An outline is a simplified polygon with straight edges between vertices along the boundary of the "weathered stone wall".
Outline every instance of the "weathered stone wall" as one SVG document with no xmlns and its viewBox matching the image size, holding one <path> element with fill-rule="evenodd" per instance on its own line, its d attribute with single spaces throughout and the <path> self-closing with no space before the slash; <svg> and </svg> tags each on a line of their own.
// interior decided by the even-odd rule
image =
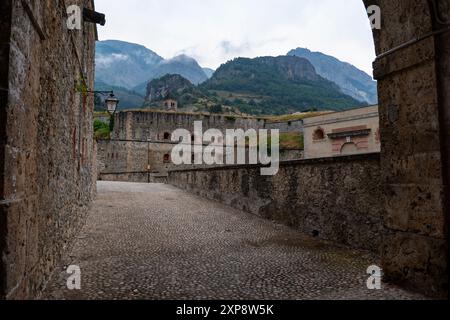
<svg viewBox="0 0 450 320">
<path fill-rule="evenodd" d="M 66 27 L 66 1 L 34 1 L 4 0 L 2 4 L 2 17 L 4 6 L 11 15 L 11 30 L 5 43 L 2 27 L 2 57 L 5 51 L 4 44 L 8 43 L 9 72 L 6 83 L 2 82 L 2 92 L 7 92 L 7 102 L 2 98 L 0 126 L 2 155 L 1 170 L 2 176 L 0 194 L 1 239 L 2 297 L 10 299 L 32 298 L 38 295 L 84 221 L 86 210 L 95 192 L 95 181 L 93 133 L 93 97 L 85 97 L 76 91 L 76 85 L 84 76 L 88 88 L 93 88 L 95 37 L 95 24 L 85 24 L 83 30 L 70 32 Z M 92 8 L 93 0 L 74 0 L 69 3 Z"/>
<path fill-rule="evenodd" d="M 144 183 L 160 183 L 167 184 L 167 174 L 159 174 L 144 172 L 133 172 L 131 173 L 100 173 L 99 178 L 100 181 L 112 181 L 123 182 Z"/>
<path fill-rule="evenodd" d="M 6 214 L 3 214 L 6 199 L 4 197 L 4 187 L 5 175 L 3 171 L 3 167 L 5 162 L 6 127 L 8 93 L 9 65 L 9 54 L 11 27 L 11 21 L 12 5 L 11 1 L 0 1 L 0 27 L 1 32 L 0 33 L 0 166 L 1 164 L 0 173 L 0 255 L 4 252 L 6 245 L 7 219 Z M 6 267 L 0 260 L 0 299 L 5 296 L 6 278 Z"/>
<path fill-rule="evenodd" d="M 380 173 L 379 154 L 364 155 L 285 162 L 281 163 L 279 173 L 275 176 L 260 176 L 260 166 L 238 166 L 191 170 L 170 171 L 168 180 L 170 184 L 208 198 L 219 201 L 231 206 L 296 228 L 302 232 L 328 240 L 358 248 L 379 252 L 383 235 L 382 218 L 384 214 Z"/>
<path fill-rule="evenodd" d="M 147 175 L 147 170 L 153 173 L 166 174 L 168 170 L 183 168 L 205 167 L 205 165 L 192 165 L 174 166 L 172 161 L 164 162 L 165 155 L 170 155 L 175 144 L 171 142 L 171 134 L 178 128 L 185 129 L 193 133 L 195 121 L 201 121 L 203 125 L 203 132 L 213 128 L 220 130 L 225 134 L 227 129 L 241 129 L 245 131 L 249 129 L 278 129 L 282 132 L 302 132 L 303 121 L 283 122 L 267 122 L 262 119 L 234 117 L 221 115 L 213 115 L 178 113 L 160 112 L 141 110 L 143 111 L 134 111 L 120 112 L 115 115 L 114 128 L 111 141 L 99 141 L 98 156 L 100 178 L 104 180 L 138 182 L 142 182 Z M 282 150 L 280 156 L 282 161 L 303 158 L 303 150 Z"/>
<path fill-rule="evenodd" d="M 303 133 L 303 131 L 304 125 L 303 120 L 295 120 L 297 121 L 292 121 L 274 122 L 266 121 L 265 125 L 264 126 L 265 129 L 277 129 L 281 131 L 279 132 L 292 132 Z"/>
<path fill-rule="evenodd" d="M 441 124 L 440 114 L 444 107 L 442 98 L 440 102 L 439 78 L 436 71 L 448 67 L 448 53 L 444 61 L 437 61 L 436 37 L 431 34 L 436 28 L 433 22 L 436 18 L 428 0 L 365 0 L 366 7 L 373 4 L 381 6 L 382 18 L 381 30 L 374 30 L 376 52 L 378 56 L 374 64 L 374 76 L 378 81 L 381 143 L 381 169 L 386 212 L 383 222 L 388 231 L 383 243 L 383 268 L 386 279 L 432 295 L 448 294 L 448 258 L 447 227 L 444 191 L 445 190 L 443 152 L 445 148 L 441 138 L 444 128 Z M 447 8 L 449 0 L 434 1 Z"/>
<path fill-rule="evenodd" d="M 438 62 L 437 67 L 439 90 L 439 95 L 441 118 L 441 126 L 442 130 L 441 135 L 441 139 L 443 147 L 442 158 L 444 188 L 445 196 L 444 208 L 445 212 L 445 222 L 447 255 L 447 265 L 445 269 L 448 273 L 449 246 L 448 248 L 448 235 L 450 216 L 450 31 L 437 36 L 436 46 Z M 440 21 L 435 21 L 435 29 L 439 29 L 444 28 L 444 24 L 450 25 L 450 1 L 440 1 L 438 9 L 440 14 Z M 448 289 L 448 282 L 447 284 L 447 291 Z"/>
<path fill-rule="evenodd" d="M 98 140 L 97 162 L 98 178 L 102 180 L 109 181 L 144 182 L 161 182 L 165 179 L 156 179 L 155 176 L 166 176 L 169 170 L 180 169 L 204 168 L 209 166 L 205 164 L 199 165 L 176 165 L 170 160 L 166 163 L 163 158 L 167 155 L 171 156 L 172 150 L 176 144 L 167 142 L 161 142 L 155 143 L 143 141 L 111 140 Z M 303 158 L 303 150 L 280 150 L 280 160 L 294 160 Z M 225 163 L 226 155 L 225 151 L 230 149 L 224 148 L 223 162 Z M 248 148 L 245 153 L 248 161 Z M 148 170 L 151 174 L 149 180 L 148 176 Z"/>
<path fill-rule="evenodd" d="M 245 118 L 217 115 L 190 114 L 146 111 L 136 111 L 120 112 L 116 114 L 114 124 L 114 130 L 112 134 L 112 139 L 131 140 L 141 140 L 145 141 L 149 139 L 153 141 L 163 140 L 165 133 L 172 134 L 175 130 L 180 128 L 185 129 L 193 133 L 195 121 L 202 121 L 203 125 L 203 132 L 212 128 L 221 130 L 225 133 L 225 129 L 240 129 L 247 130 L 251 128 L 256 130 L 264 128 L 265 121 L 261 119 Z"/>
<path fill-rule="evenodd" d="M 202 121 L 203 125 L 203 131 L 213 128 L 221 130 L 224 134 L 226 129 L 243 129 L 244 131 L 250 129 L 277 129 L 281 132 L 303 132 L 303 120 L 272 122 L 263 119 L 228 116 L 224 115 L 209 115 L 189 113 L 181 113 L 159 112 L 142 110 L 140 111 L 130 111 L 120 112 L 115 115 L 115 124 L 112 139 L 131 140 L 141 140 L 145 141 L 149 139 L 153 141 L 163 140 L 164 133 L 171 133 L 177 129 L 182 128 L 193 132 L 194 124 L 195 121 Z"/>
</svg>

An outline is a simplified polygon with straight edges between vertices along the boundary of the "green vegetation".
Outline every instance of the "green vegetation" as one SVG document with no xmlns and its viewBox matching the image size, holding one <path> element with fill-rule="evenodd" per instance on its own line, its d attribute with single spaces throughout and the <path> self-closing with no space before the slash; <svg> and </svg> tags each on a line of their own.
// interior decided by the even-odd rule
<svg viewBox="0 0 450 320">
<path fill-rule="evenodd" d="M 273 116 L 265 117 L 266 120 L 272 122 L 282 122 L 295 121 L 302 120 L 307 118 L 314 117 L 326 114 L 333 112 L 334 111 L 313 111 L 311 112 L 306 112 L 295 114 L 289 114 L 285 115 Z"/>
<path fill-rule="evenodd" d="M 306 70 L 303 75 L 289 76 L 289 72 L 296 72 L 297 68 L 305 67 L 300 65 L 304 60 L 293 61 L 291 65 L 281 66 L 289 71 L 281 70 L 280 63 L 291 63 L 290 61 L 268 60 L 264 58 L 251 59 L 243 58 L 238 58 L 221 66 L 215 73 L 212 78 L 199 86 L 211 99 L 212 97 L 211 91 L 218 95 L 213 97 L 219 99 L 220 104 L 237 107 L 241 112 L 258 115 L 265 114 L 279 115 L 301 111 L 313 110 L 341 110 L 360 105 L 358 101 L 342 93 L 335 84 L 316 75 L 313 70 Z"/>
<path fill-rule="evenodd" d="M 280 133 L 279 140 L 279 145 L 280 151 L 287 150 L 303 150 L 304 148 L 304 137 L 302 134 L 293 132 L 291 133 Z M 267 140 L 267 144 L 270 148 L 271 142 L 272 140 L 270 134 Z"/>
<path fill-rule="evenodd" d="M 302 134 L 298 133 L 280 133 L 280 149 L 282 150 L 303 149 L 304 149 L 304 137 Z"/>
<path fill-rule="evenodd" d="M 110 137 L 110 128 L 109 124 L 103 122 L 99 120 L 95 119 L 94 122 L 94 138 L 98 140 L 101 139 L 109 139 Z"/>
<path fill-rule="evenodd" d="M 144 107 L 157 109 L 161 107 L 161 102 L 169 91 L 171 97 L 178 101 L 178 107 L 189 112 L 206 112 L 228 114 L 239 114 L 263 116 L 268 114 L 277 116 L 302 112 L 315 112 L 325 110 L 344 110 L 361 104 L 351 97 L 342 93 L 339 87 L 333 83 L 317 75 L 313 67 L 307 60 L 293 57 L 263 57 L 254 59 L 238 58 L 223 65 L 215 72 L 212 78 L 197 86 L 193 85 L 189 80 L 177 74 L 169 74 L 151 81 L 148 86 L 148 93 L 152 100 L 147 99 Z M 307 115 L 302 115 L 291 120 L 301 119 Z"/>
</svg>

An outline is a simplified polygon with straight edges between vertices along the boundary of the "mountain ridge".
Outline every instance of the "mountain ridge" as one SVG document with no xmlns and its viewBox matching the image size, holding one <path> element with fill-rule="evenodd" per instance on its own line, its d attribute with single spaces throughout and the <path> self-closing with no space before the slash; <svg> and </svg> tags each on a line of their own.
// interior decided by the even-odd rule
<svg viewBox="0 0 450 320">
<path fill-rule="evenodd" d="M 286 56 L 277 56 L 279 57 L 236 58 L 222 65 L 217 69 L 212 78 L 203 83 L 198 87 L 210 91 L 223 91 L 242 94 L 261 95 L 260 99 L 249 101 L 247 106 L 243 106 L 245 110 L 255 112 L 265 112 L 269 114 L 276 114 L 303 111 L 313 108 L 320 110 L 340 110 L 360 105 L 359 101 L 341 92 L 339 86 L 317 74 L 313 65 L 305 58 Z"/>
<path fill-rule="evenodd" d="M 165 59 L 153 51 L 141 45 L 119 40 L 106 40 L 96 42 L 96 81 L 100 83 L 108 83 L 112 85 L 136 91 L 143 95 L 145 94 L 145 88 L 148 82 L 154 79 L 169 74 L 178 73 L 190 80 L 192 83 L 197 84 L 207 80 L 209 77 L 195 59 L 185 55 L 179 55 L 170 59 Z"/>
<path fill-rule="evenodd" d="M 341 88 L 342 92 L 362 102 L 366 102 L 369 104 L 378 104 L 377 89 L 377 82 L 373 80 L 371 76 L 351 64 L 347 62 L 344 62 L 332 56 L 319 52 L 314 52 L 308 49 L 299 47 L 288 52 L 287 56 L 295 56 L 308 59 L 313 65 L 319 75 L 337 84 Z"/>
<path fill-rule="evenodd" d="M 304 48 L 292 49 L 287 55 L 276 57 L 236 58 L 223 64 L 216 70 L 201 67 L 194 58 L 182 54 L 166 60 L 153 51 L 141 45 L 117 40 L 97 41 L 96 64 L 96 87 L 104 89 L 108 87 L 114 88 L 121 100 L 121 106 L 125 108 L 137 108 L 148 94 L 148 86 L 152 80 L 163 78 L 167 75 L 180 75 L 197 88 L 191 88 L 180 96 L 183 101 L 182 105 L 191 103 L 204 104 L 207 109 L 210 104 L 234 105 L 245 111 L 258 113 L 262 112 L 279 113 L 281 110 L 271 110 L 273 106 L 281 108 L 285 112 L 297 111 L 312 107 L 321 109 L 325 107 L 335 110 L 357 105 L 377 103 L 377 93 L 376 82 L 368 75 L 352 65 L 320 52 L 313 52 Z M 223 96 L 226 91 L 229 98 Z M 259 81 L 252 81 L 256 77 Z M 199 90 L 205 92 L 198 94 Z M 287 96 L 282 96 L 282 91 Z M 269 102 L 274 105 L 269 107 Z M 209 95 L 209 99 L 203 98 Z M 208 94 L 215 91 L 213 95 Z"/>
</svg>

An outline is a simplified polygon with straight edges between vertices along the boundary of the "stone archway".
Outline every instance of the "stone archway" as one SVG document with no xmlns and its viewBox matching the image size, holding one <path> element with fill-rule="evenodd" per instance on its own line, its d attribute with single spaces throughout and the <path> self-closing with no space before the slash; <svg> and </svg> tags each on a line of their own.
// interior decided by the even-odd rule
<svg viewBox="0 0 450 320">
<path fill-rule="evenodd" d="M 432 295 L 447 295 L 447 276 L 448 254 L 447 235 L 449 163 L 450 121 L 450 34 L 449 30 L 450 16 L 450 0 L 364 0 L 364 6 L 377 5 L 381 8 L 382 25 L 380 30 L 374 30 L 374 38 L 377 58 L 374 64 L 374 76 L 378 81 L 379 96 L 380 126 L 382 140 L 381 167 L 384 183 L 385 211 L 384 225 L 386 229 L 382 249 L 382 264 L 386 280 L 399 283 Z"/>
<path fill-rule="evenodd" d="M 39 10 L 31 10 L 25 1 L 8 0 L 0 2 L 0 24 L 5 32 L 1 33 L 0 71 L 0 159 L 2 164 L 0 180 L 0 251 L 4 258 L 0 267 L 0 297 L 32 297 L 39 291 L 64 248 L 63 244 L 70 240 L 81 223 L 84 213 L 74 216 L 74 211 L 90 201 L 92 187 L 88 176 L 93 164 L 92 158 L 81 172 L 76 138 L 70 146 L 66 128 L 50 125 L 62 117 L 52 118 L 47 109 L 54 105 L 62 105 L 68 100 L 73 102 L 61 116 L 75 128 L 85 125 L 83 134 L 80 129 L 73 131 L 88 138 L 92 142 L 91 108 L 84 108 L 72 90 L 82 70 L 88 70 L 91 88 L 93 84 L 93 44 L 96 34 L 93 26 L 87 26 L 82 38 L 74 38 L 66 31 L 62 32 L 61 23 L 64 19 L 62 4 L 52 3 L 45 7 L 33 2 Z M 448 250 L 447 240 L 450 152 L 450 43 L 450 0 L 363 0 L 366 7 L 373 5 L 380 5 L 382 16 L 381 30 L 374 30 L 375 47 L 378 56 L 374 64 L 374 76 L 378 81 L 382 147 L 381 166 L 384 181 L 385 215 L 384 224 L 387 230 L 382 246 L 383 268 L 387 280 L 400 283 L 429 294 L 442 295 L 447 294 Z M 8 104 L 9 79 L 14 83 L 19 82 L 30 87 L 28 91 L 16 92 L 13 97 L 31 106 L 30 113 L 17 112 L 19 104 Z M 53 183 L 47 183 L 49 175 L 56 171 L 48 164 L 50 158 L 60 172 L 73 172 L 70 178 L 74 181 L 64 189 Z M 14 36 L 13 40 L 26 39 L 17 49 L 34 48 L 29 54 L 33 59 L 27 62 L 22 54 L 9 55 L 12 29 L 25 34 L 25 38 Z M 47 196 L 73 190 L 74 185 L 77 190 L 64 196 L 72 206 L 61 211 L 57 203 Z M 57 229 L 39 229 L 48 224 L 49 212 L 53 214 L 49 217 L 53 222 L 63 216 L 73 223 Z M 62 74 L 68 79 L 55 90 L 47 90 L 43 95 L 39 88 L 54 84 L 49 79 L 63 79 Z M 29 73 L 9 75 L 12 66 L 23 66 L 22 62 L 30 63 Z M 49 58 L 62 61 L 61 68 L 39 67 Z M 80 62 L 77 52 L 85 52 L 88 65 L 77 67 Z M 42 137 L 30 144 L 22 138 L 25 127 L 29 137 Z M 68 43 L 77 45 L 68 57 L 66 47 L 53 43 Z M 47 153 L 48 136 L 59 152 Z M 19 171 L 16 188 L 10 188 L 12 177 Z M 93 0 L 76 0 L 92 8 Z M 43 151 L 29 153 L 32 146 Z M 57 19 L 44 19 L 57 12 Z M 31 176 L 24 177 L 28 171 L 38 171 Z M 18 150 L 22 156 L 11 161 Z M 18 265 L 13 271 L 2 267 Z M 74 110 L 85 110 L 86 114 L 76 114 Z M 36 219 L 47 219 L 45 224 Z M 53 232 L 52 238 L 44 237 Z M 40 26 L 45 21 L 45 30 Z M 79 195 L 83 192 L 82 203 Z M 19 166 L 9 165 L 18 162 Z"/>
</svg>

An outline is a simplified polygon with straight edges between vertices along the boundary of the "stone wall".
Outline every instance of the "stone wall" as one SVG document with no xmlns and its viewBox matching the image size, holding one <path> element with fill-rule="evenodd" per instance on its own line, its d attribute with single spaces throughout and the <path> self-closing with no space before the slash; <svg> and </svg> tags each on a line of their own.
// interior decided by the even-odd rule
<svg viewBox="0 0 450 320">
<path fill-rule="evenodd" d="M 439 50 L 439 39 L 448 35 L 435 36 L 431 33 L 443 27 L 435 23 L 437 17 L 430 5 L 433 1 L 421 0 L 365 0 L 366 7 L 373 4 L 380 6 L 383 17 L 380 30 L 374 30 L 374 35 L 377 58 L 374 64 L 374 76 L 378 81 L 380 124 L 381 144 L 381 169 L 386 212 L 383 222 L 388 231 L 383 244 L 383 268 L 386 279 L 431 295 L 448 295 L 448 224 L 445 194 L 446 184 L 445 173 L 447 165 L 445 159 L 445 121 L 443 117 L 448 107 L 446 99 L 445 75 L 439 79 L 437 71 L 447 73 L 450 56 L 443 45 Z M 448 11 L 450 0 L 434 1 L 439 6 L 437 12 L 443 13 Z"/>
<path fill-rule="evenodd" d="M 194 121 L 202 121 L 203 125 L 203 131 L 213 128 L 221 130 L 224 134 L 226 129 L 242 129 L 245 131 L 249 129 L 277 129 L 281 132 L 303 132 L 303 120 L 273 122 L 262 119 L 247 117 L 220 115 L 213 114 L 209 115 L 198 113 L 184 113 L 162 112 L 147 110 L 118 112 L 115 116 L 115 123 L 114 130 L 112 134 L 112 139 L 131 140 L 141 140 L 145 141 L 149 139 L 153 141 L 162 140 L 165 133 L 171 133 L 179 128 L 187 129 L 193 133 Z"/>
<path fill-rule="evenodd" d="M 124 182 L 145 183 L 160 183 L 167 184 L 167 174 L 159 174 L 146 172 L 141 172 L 117 173 L 99 173 L 99 181 L 111 181 Z"/>
<path fill-rule="evenodd" d="M 379 153 L 353 156 L 282 162 L 277 176 L 260 176 L 260 166 L 237 166 L 186 170 L 170 171 L 168 180 L 170 184 L 207 198 L 219 201 L 236 208 L 289 225 L 304 233 L 328 240 L 358 248 L 366 249 L 378 253 L 381 248 L 383 234 L 382 219 L 384 214 L 380 174 Z"/>
<path fill-rule="evenodd" d="M 197 113 L 181 113 L 161 112 L 149 110 L 140 111 L 132 111 L 120 112 L 115 115 L 114 128 L 111 140 L 105 140 L 99 141 L 98 156 L 100 178 L 104 180 L 138 182 L 147 181 L 148 170 L 154 174 L 167 174 L 167 171 L 172 169 L 205 167 L 205 165 L 192 165 L 174 166 L 171 161 L 164 161 L 165 156 L 170 155 L 175 144 L 171 142 L 171 135 L 177 128 L 183 128 L 193 133 L 195 121 L 201 121 L 203 125 L 203 132 L 209 129 L 219 129 L 225 134 L 227 129 L 241 129 L 245 131 L 249 129 L 278 129 L 282 132 L 302 132 L 303 120 L 288 122 L 268 122 L 262 119 L 216 115 L 208 115 Z M 280 156 L 282 160 L 288 160 L 299 159 L 303 157 L 303 150 L 282 150 Z"/>
<path fill-rule="evenodd" d="M 446 229 L 446 241 L 447 259 L 449 259 L 448 232 L 450 217 L 450 31 L 442 34 L 437 38 L 436 45 L 436 49 L 438 53 L 438 62 L 437 66 L 439 89 L 440 110 L 441 114 L 440 117 L 441 121 L 440 124 L 442 129 L 441 136 L 441 140 L 443 145 L 442 160 L 445 201 L 444 206 L 446 214 L 444 218 L 445 220 L 444 224 Z M 447 28 L 450 21 L 450 0 L 439 2 L 439 10 L 441 17 L 440 22 L 435 22 L 435 29 L 440 29 L 444 27 L 443 23 L 447 23 Z M 442 268 L 448 272 L 448 262 L 447 267 Z M 448 281 L 446 284 L 448 289 Z"/>
<path fill-rule="evenodd" d="M 88 88 L 94 88 L 94 58 L 96 31 L 94 24 L 84 24 L 83 30 L 70 32 L 66 27 L 66 1 L 34 1 L 6 0 L 1 2 L 1 46 L 1 104 L 0 131 L 1 145 L 0 228 L 2 297 L 10 299 L 34 298 L 39 294 L 83 223 L 87 208 L 95 193 L 93 127 L 93 97 L 85 97 L 76 91 L 76 84 L 84 77 Z M 92 8 L 93 0 L 74 0 L 69 3 Z M 4 13 L 9 17 L 10 32 L 6 35 L 4 31 Z M 5 65 L 8 66 L 7 80 L 4 73 Z"/>
<path fill-rule="evenodd" d="M 274 122 L 266 121 L 265 125 L 264 126 L 265 129 L 277 129 L 281 131 L 279 132 L 294 132 L 303 133 L 303 131 L 304 125 L 303 120 L 296 120 L 294 121 L 290 121 Z"/>
<path fill-rule="evenodd" d="M 169 161 L 164 161 L 166 155 L 171 155 L 172 150 L 176 144 L 162 141 L 157 142 L 118 140 L 98 140 L 97 164 L 98 176 L 99 180 L 112 181 L 139 182 L 164 182 L 169 170 L 180 169 L 185 169 L 202 168 L 209 167 L 205 164 L 199 165 L 175 165 L 169 158 Z M 284 150 L 280 150 L 280 160 L 294 160 L 303 158 L 303 150 L 289 149 Z M 226 157 L 225 150 L 230 150 L 224 147 L 224 164 Z M 246 152 L 248 160 L 248 148 Z"/>
<path fill-rule="evenodd" d="M 153 141 L 163 140 L 165 132 L 170 134 L 178 128 L 186 129 L 193 133 L 195 121 L 202 121 L 203 125 L 203 132 L 211 128 L 222 130 L 225 134 L 225 129 L 233 129 L 237 128 L 247 130 L 251 128 L 256 130 L 264 128 L 265 122 L 263 119 L 247 118 L 219 115 L 209 115 L 181 113 L 157 112 L 141 110 L 143 111 L 136 111 L 120 112 L 116 114 L 114 124 L 114 130 L 112 134 L 112 139 L 131 140 L 141 140 L 145 141 L 149 139 Z"/>
</svg>

